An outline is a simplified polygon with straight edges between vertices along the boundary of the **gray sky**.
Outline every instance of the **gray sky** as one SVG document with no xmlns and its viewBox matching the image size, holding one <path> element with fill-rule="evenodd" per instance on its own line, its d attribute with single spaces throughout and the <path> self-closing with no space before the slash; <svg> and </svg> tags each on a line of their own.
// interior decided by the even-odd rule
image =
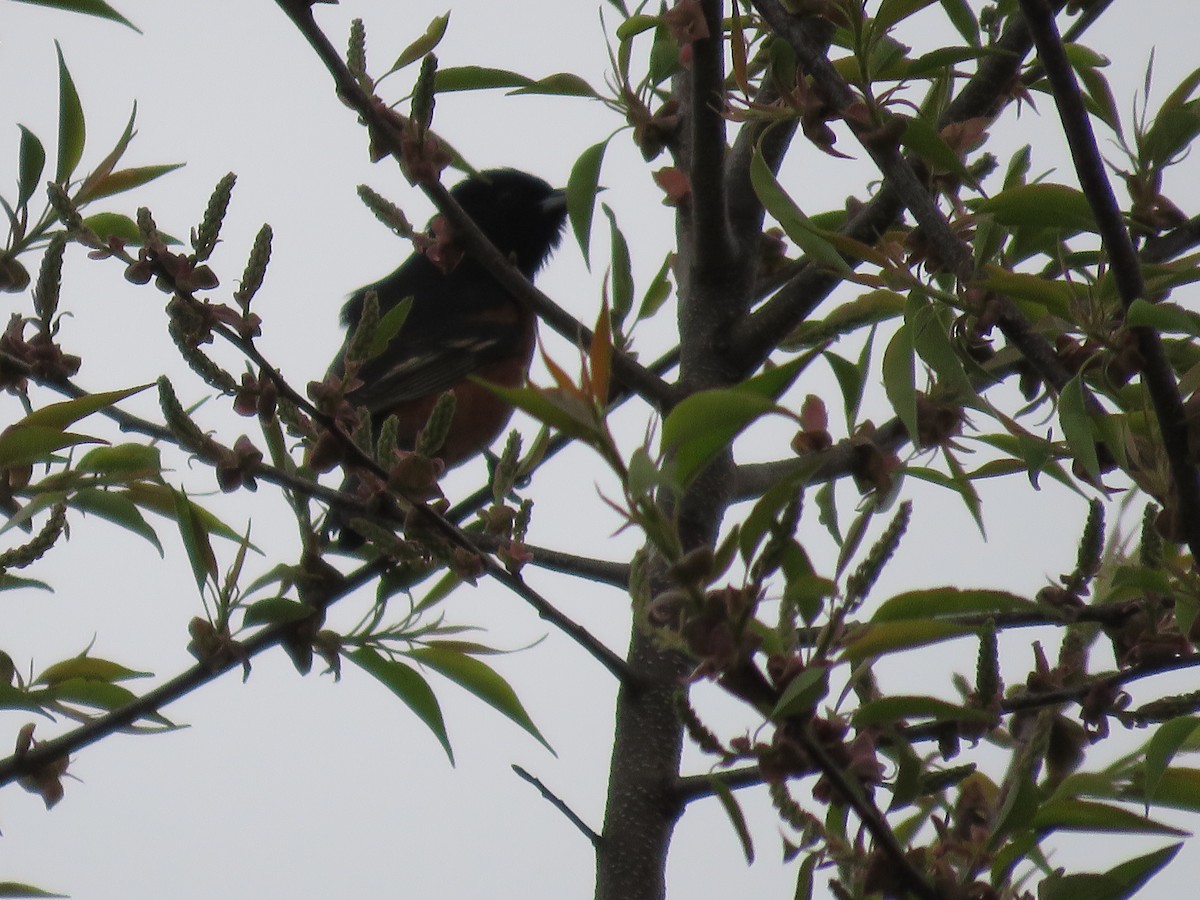
<svg viewBox="0 0 1200 900">
<path fill-rule="evenodd" d="M 451 769 L 432 735 L 381 686 L 349 667 L 341 683 L 314 675 L 301 679 L 280 652 L 260 658 L 247 685 L 230 675 L 164 711 L 191 728 L 165 736 L 110 739 L 76 756 L 64 801 L 48 815 L 34 796 L 10 788 L 0 808 L 0 879 L 22 880 L 88 900 L 149 897 L 590 897 L 591 848 L 508 767 L 516 762 L 541 778 L 595 828 L 602 818 L 614 689 L 602 670 L 496 585 L 456 593 L 445 609 L 452 622 L 483 624 L 494 647 L 532 649 L 490 660 L 513 684 L 558 757 L 464 692 L 434 678 L 458 761 Z M 264 220 L 275 228 L 274 262 L 255 305 L 266 324 L 260 347 L 298 386 L 321 375 L 341 339 L 335 316 L 345 294 L 389 271 L 409 252 L 358 203 L 353 188 L 365 181 L 403 205 L 414 223 L 426 220 L 431 209 L 390 164 L 369 164 L 364 132 L 336 98 L 318 61 L 272 2 L 115 0 L 144 36 L 108 23 L 0 0 L 0 180 L 10 192 L 20 121 L 53 146 L 57 37 L 79 88 L 89 126 L 85 170 L 107 153 L 137 100 L 139 134 L 125 160 L 130 164 L 187 161 L 187 167 L 113 207 L 151 206 L 162 229 L 181 235 L 199 219 L 213 182 L 232 169 L 240 178 L 214 265 L 227 287 L 239 276 L 253 235 Z M 72 542 L 56 549 L 41 572 L 58 591 L 0 597 L 0 645 L 35 671 L 94 642 L 93 653 L 167 677 L 190 664 L 185 626 L 200 605 L 175 534 L 159 522 L 167 563 L 148 545 L 101 522 L 72 520 Z M 989 585 L 1029 593 L 1071 566 L 1084 502 L 1052 485 L 1036 495 L 1015 480 L 981 486 L 991 541 L 984 545 L 958 499 L 921 490 L 910 536 L 880 592 L 934 582 Z M 514 165 L 563 184 L 577 155 L 622 124 L 596 103 L 489 93 L 440 97 L 435 126 L 478 167 Z M 158 292 L 125 284 L 119 264 L 88 262 L 76 247 L 65 276 L 63 341 L 86 351 L 81 384 L 104 390 L 150 381 L 165 369 L 178 373 Z M 456 4 L 439 56 L 443 67 L 476 62 L 539 76 L 571 69 L 601 87 L 608 63 L 595 4 L 531 0 L 519 5 L 466 0 Z M 760 858 L 748 868 L 725 817 L 710 800 L 691 808 L 677 830 L 669 868 L 672 897 L 789 897 L 795 870 L 780 861 L 777 823 L 758 792 L 742 792 Z M 1086 42 L 1115 61 L 1108 76 L 1126 118 L 1155 45 L 1159 101 L 1191 66 L 1198 15 L 1189 3 L 1122 3 Z M 576 450 L 551 463 L 536 484 L 535 542 L 622 560 L 637 543 L 632 535 L 610 537 L 615 525 L 595 497 L 608 483 L 589 454 Z M 626 138 L 611 144 L 603 179 L 634 250 L 639 290 L 658 267 L 672 237 L 670 212 L 660 205 L 646 166 Z M 337 46 L 344 46 L 350 17 L 364 17 L 375 72 L 447 8 L 440 3 L 345 0 L 316 13 Z M 838 206 L 872 171 L 860 160 L 840 163 L 800 146 L 782 176 L 809 213 Z M 626 598 L 528 570 L 531 583 L 620 652 L 628 639 Z M 569 237 L 539 284 L 585 322 L 595 319 L 606 244 L 598 216 L 591 275 Z M 270 486 L 255 494 L 210 500 L 236 528 L 253 514 L 253 538 L 268 554 L 260 568 L 295 555 L 295 537 Z M 1036 172 L 1065 164 L 1051 102 L 1043 98 L 1009 133 L 994 153 L 1034 141 Z M 1065 847 L 1055 862 L 1100 870 L 1145 848 L 1118 836 L 1098 859 L 1095 842 Z M 697 703 L 733 733 L 754 721 L 703 685 Z M 1165 896 L 1195 879 L 1200 852 L 1190 846 L 1155 886 Z M 899 36 L 925 51 L 956 40 L 933 30 L 936 7 Z M 200 415 L 228 443 L 255 425 L 213 405 Z M 801 530 L 819 567 L 831 558 L 831 545 L 810 511 Z M 451 497 L 471 491 L 482 470 L 468 466 L 445 483 Z M 182 465 L 176 476 L 196 491 L 212 490 L 211 472 Z M 649 359 L 667 346 L 667 331 L 649 327 L 637 348 Z M 927 687 L 927 666 L 905 659 L 896 676 Z M 644 409 L 618 417 L 631 443 L 644 431 Z M 570 364 L 571 348 L 547 336 L 551 355 Z M 405 92 L 406 72 L 384 83 L 389 99 Z M 352 604 L 332 624 L 348 627 L 365 606 Z M 0 423 L 20 414 L 12 398 L 3 397 Z M 28 717 L 3 714 L 4 733 L 13 733 Z M 201 385 L 183 380 L 184 402 L 200 399 Z M 1020 677 L 1031 656 L 1020 648 L 1010 678 Z M 1167 192 L 1191 212 L 1198 197 L 1174 191 Z M 42 720 L 37 736 L 48 738 L 63 726 Z M 824 374 L 801 390 L 831 390 Z M 1194 162 L 1172 172 L 1181 185 Z M 689 752 L 693 772 L 708 765 Z"/>
</svg>

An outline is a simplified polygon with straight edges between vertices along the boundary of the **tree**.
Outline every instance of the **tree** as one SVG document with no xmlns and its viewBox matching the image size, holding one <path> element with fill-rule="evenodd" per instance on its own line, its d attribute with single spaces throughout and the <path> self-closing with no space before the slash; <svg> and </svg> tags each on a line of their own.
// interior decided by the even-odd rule
<svg viewBox="0 0 1200 900">
<path fill-rule="evenodd" d="M 176 522 L 206 608 L 190 625 L 197 666 L 137 698 L 122 684 L 137 671 L 89 653 L 42 668 L 33 679 L 11 664 L 4 704 L 87 720 L 40 744 L 25 726 L 0 775 L 56 800 L 70 754 L 129 725 L 172 727 L 166 703 L 282 647 L 300 671 L 352 662 L 387 686 L 451 750 L 428 670 L 454 679 L 536 736 L 542 734 L 506 682 L 438 615 L 447 592 L 464 581 L 492 579 L 524 599 L 608 671 L 619 690 L 604 823 L 591 826 L 536 782 L 596 847 L 598 898 L 664 897 L 666 853 L 678 818 L 703 797 L 718 797 L 751 856 L 737 791 L 766 791 L 779 814 L 800 894 L 825 879 L 833 896 L 1002 897 L 1134 894 L 1177 853 L 1178 844 L 1069 875 L 1046 860 L 1061 832 L 1176 834 L 1142 807 L 1196 808 L 1196 771 L 1172 763 L 1194 744 L 1196 698 L 1161 677 L 1196 664 L 1194 567 L 1200 523 L 1191 386 L 1199 319 L 1170 295 L 1194 280 L 1198 225 L 1167 198 L 1167 176 L 1200 131 L 1193 73 L 1151 111 L 1148 85 L 1135 122 L 1123 122 L 1099 57 L 1078 43 L 1111 5 L 1005 1 L 976 11 L 958 2 L 679 3 L 663 13 L 611 3 L 612 79 L 603 91 L 571 73 L 533 79 L 507 70 L 438 66 L 433 54 L 448 24 L 439 16 L 385 74 L 367 66 L 365 30 L 356 25 L 344 62 L 300 0 L 278 0 L 366 126 L 375 154 L 392 158 L 460 233 L 465 247 L 574 345 L 581 359 L 546 359 L 548 382 L 506 394 L 548 432 L 524 453 L 510 441 L 483 490 L 450 506 L 415 496 L 385 441 L 339 428 L 322 393 L 301 390 L 260 350 L 255 299 L 272 242 L 267 229 L 252 243 L 242 278 L 209 267 L 234 184 L 222 179 L 201 224 L 181 248 L 163 233 L 190 233 L 187 225 L 93 213 L 96 202 L 166 174 L 170 166 L 118 168 L 134 125 L 86 178 L 75 178 L 84 145 L 79 93 L 62 61 L 58 145 L 46 216 L 36 214 L 44 152 L 34 133 L 24 130 L 4 279 L 29 297 L 1 344 L 6 379 L 31 410 L 0 437 L 13 524 L 35 529 L 5 552 L 4 565 L 53 567 L 52 550 L 72 516 L 95 514 L 157 542 L 145 511 Z M 641 293 L 634 290 L 631 246 L 610 208 L 610 259 L 591 331 L 516 274 L 453 203 L 437 171 L 452 154 L 436 132 L 435 97 L 493 87 L 597 101 L 624 122 L 676 214 L 677 246 Z M 137 388 L 88 392 L 72 381 L 81 362 L 60 340 L 59 268 L 69 241 L 167 293 L 170 334 L 197 377 L 261 422 L 261 439 L 196 425 L 194 377 L 159 381 L 159 415 L 126 412 Z M 887 591 L 887 577 L 905 557 L 929 562 L 930 547 L 910 525 L 917 481 L 961 499 L 963 520 L 984 527 L 980 485 L 991 479 L 1056 482 L 1088 501 L 1070 571 L 1031 597 L 986 584 L 946 584 L 931 570 L 916 589 Z M 645 542 L 625 564 L 569 555 L 525 541 L 539 461 L 573 441 L 616 490 L 595 499 Z M 75 424 L 96 411 L 201 463 L 227 492 L 270 484 L 286 498 L 301 537 L 292 554 L 256 568 L 251 539 L 183 491 L 156 447 L 139 438 L 93 449 Z M 632 597 L 630 647 L 624 657 L 561 612 L 562 599 L 529 586 L 521 566 L 548 566 Z M 820 153 L 871 161 L 871 183 L 841 209 L 806 216 L 805 182 L 788 176 L 788 160 Z M 992 155 L 1014 105 L 1058 110 L 1075 172 L 1039 176 L 1038 148 Z M 336 445 L 345 466 L 389 480 L 400 515 L 325 486 L 307 463 L 317 442 Z M 587 257 L 609 139 L 579 154 L 568 185 L 573 231 Z M 371 547 L 349 561 L 320 539 L 319 513 L 330 504 L 357 520 Z M 724 728 L 685 687 L 711 683 L 744 708 L 749 728 Z M 962 46 L 904 46 L 892 34 L 941 14 L 960 34 Z M 1106 765 L 1089 752 L 1120 727 L 1155 726 L 1149 740 Z M 376 601 L 359 627 L 325 627 L 323 615 L 371 584 Z M 660 325 L 676 309 L 671 352 L 647 364 L 630 335 Z M 944 683 L 906 688 L 891 663 L 918 658 Z M 384 106 L 406 91 L 380 79 L 421 62 L 409 105 Z M 364 190 L 365 202 L 394 230 L 411 230 L 390 200 Z M 643 411 L 632 439 L 613 425 L 617 405 Z M 685 739 L 710 755 L 710 766 L 680 771 Z M 1139 513 L 1106 530 L 1104 513 L 1128 497 Z M 1115 139 L 1119 163 L 1101 157 L 1094 130 Z M 875 382 L 884 387 L 886 418 L 867 412 Z M 829 533 L 832 553 L 800 527 L 816 521 Z M 364 346 L 387 337 L 387 318 L 362 332 Z M 969 665 L 930 647 L 973 647 Z M 1032 645 L 1015 631 L 1037 624 L 1049 635 Z M 5 587 L 29 591 L 38 584 L 7 573 Z M 30 385 L 68 395 L 54 404 Z"/>
</svg>

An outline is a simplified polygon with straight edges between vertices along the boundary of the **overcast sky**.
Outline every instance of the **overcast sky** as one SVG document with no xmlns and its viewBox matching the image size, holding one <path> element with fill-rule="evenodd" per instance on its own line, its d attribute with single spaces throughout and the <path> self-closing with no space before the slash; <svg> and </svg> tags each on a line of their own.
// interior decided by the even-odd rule
<svg viewBox="0 0 1200 900">
<path fill-rule="evenodd" d="M 485 641 L 502 648 L 536 647 L 492 661 L 511 681 L 558 756 L 452 685 L 435 681 L 458 761 L 451 769 L 433 736 L 379 685 L 353 669 L 338 683 L 327 677 L 299 677 L 281 652 L 259 658 L 247 685 L 231 674 L 164 711 L 189 729 L 158 737 L 114 737 L 77 755 L 64 802 L 47 815 L 39 799 L 10 787 L 0 805 L 0 875 L 89 900 L 150 897 L 591 897 L 593 861 L 589 845 L 508 767 L 516 762 L 540 777 L 596 829 L 602 818 L 614 692 L 606 673 L 499 587 L 460 591 L 446 607 L 450 620 L 486 625 Z M 299 386 L 321 375 L 341 340 L 336 311 L 349 291 L 390 271 L 408 251 L 357 202 L 354 186 L 365 181 L 403 205 L 414 223 L 426 220 L 431 209 L 389 163 L 370 164 L 364 135 L 307 46 L 272 2 L 113 0 L 144 34 L 105 22 L 0 0 L 0 190 L 11 198 L 19 121 L 52 146 L 56 127 L 56 38 L 79 87 L 89 126 L 85 170 L 107 153 L 137 100 L 139 134 L 126 158 L 130 164 L 186 162 L 187 167 L 114 206 L 149 205 L 163 231 L 183 234 L 198 221 L 214 181 L 231 169 L 240 179 L 214 266 L 228 287 L 239 275 L 252 237 L 264 220 L 276 231 L 272 267 L 255 305 L 266 324 L 260 347 Z M 0 596 L 0 646 L 33 670 L 83 649 L 167 677 L 188 666 L 186 623 L 200 605 L 176 536 L 161 522 L 166 562 L 147 544 L 100 522 L 72 520 L 72 542 L 55 550 L 41 573 L 57 590 Z M 881 589 L 942 582 L 1003 587 L 1028 594 L 1072 566 L 1084 501 L 1051 485 L 1038 495 L 1014 481 L 982 486 L 991 542 L 983 543 L 960 502 L 944 493 L 920 492 L 911 537 Z M 79 382 L 97 391 L 144 383 L 179 367 L 165 329 L 161 294 L 125 284 L 119 264 L 90 262 L 75 247 L 66 272 L 63 341 L 86 358 Z M 493 94 L 441 96 L 435 126 L 478 167 L 517 165 L 562 185 L 579 153 L 623 124 L 595 103 Z M 542 75 L 571 69 L 601 87 L 608 63 L 596 2 L 457 2 L 439 56 L 443 66 L 477 63 Z M 716 803 L 697 803 L 678 828 L 669 866 L 672 897 L 789 897 L 795 869 L 780 860 L 777 820 L 753 792 L 744 792 L 759 858 L 750 868 Z M 1120 4 L 1086 41 L 1114 61 L 1108 73 L 1123 115 L 1131 109 L 1154 45 L 1159 100 L 1192 66 L 1198 15 L 1192 4 L 1146 0 Z M 637 545 L 633 534 L 610 538 L 615 525 L 595 496 L 607 484 L 593 459 L 579 450 L 552 462 L 537 483 L 533 541 L 621 560 Z M 605 198 L 628 228 L 641 290 L 671 245 L 672 221 L 653 185 L 637 150 L 618 136 L 604 168 Z M 445 2 L 345 0 L 315 9 L 337 47 L 343 46 L 351 17 L 365 18 L 375 72 L 447 8 Z M 783 177 L 809 213 L 839 206 L 874 173 L 861 159 L 842 163 L 800 146 Z M 620 652 L 628 639 L 627 599 L 533 571 L 529 581 Z M 253 538 L 268 554 L 255 571 L 295 555 L 295 537 L 270 486 L 253 495 L 210 499 L 236 528 L 253 515 Z M 601 265 L 590 275 L 569 238 L 539 283 L 557 302 L 589 322 L 597 314 Z M 1036 173 L 1065 164 L 1052 104 L 1044 98 L 1009 131 L 997 154 L 1033 140 Z M 1098 860 L 1094 843 L 1064 849 L 1062 864 L 1102 869 L 1149 846 L 1119 838 Z M 958 41 L 940 29 L 936 5 L 899 36 L 922 51 Z M 1164 896 L 1195 881 L 1200 851 L 1189 846 L 1155 888 Z M 200 414 L 227 444 L 254 425 L 213 405 Z M 752 723 L 712 690 L 699 691 L 714 721 Z M 820 565 L 833 551 L 811 512 L 802 528 Z M 647 359 L 668 347 L 668 330 L 649 328 L 637 347 Z M 473 490 L 482 470 L 471 466 L 446 481 L 451 496 Z M 182 467 L 175 477 L 197 490 L 213 490 L 211 472 Z M 634 442 L 644 430 L 644 410 L 633 409 L 618 420 Z M 183 376 L 179 393 L 186 403 L 201 399 L 203 387 Z M 0 397 L 0 425 L 20 415 L 15 400 Z M 1191 213 L 1198 198 L 1167 184 L 1168 193 Z M 394 100 L 412 77 L 402 73 L 384 85 Z M 550 352 L 569 362 L 570 347 L 548 337 Z M 1030 657 L 1021 649 L 1009 676 L 1018 678 Z M 41 721 L 38 737 L 57 735 L 63 725 Z M 28 718 L 0 715 L 8 735 Z M 334 626 L 352 625 L 356 615 L 339 611 Z M 598 227 L 595 258 L 608 252 Z M 829 389 L 827 375 L 802 389 Z M 898 665 L 920 679 L 924 666 Z M 707 764 L 689 752 L 692 772 Z"/>
</svg>

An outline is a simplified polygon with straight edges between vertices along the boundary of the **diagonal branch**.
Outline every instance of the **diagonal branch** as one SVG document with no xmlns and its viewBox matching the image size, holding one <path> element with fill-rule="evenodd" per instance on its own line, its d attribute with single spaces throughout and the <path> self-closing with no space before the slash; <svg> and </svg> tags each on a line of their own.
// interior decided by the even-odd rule
<svg viewBox="0 0 1200 900">
<path fill-rule="evenodd" d="M 1052 13 L 1045 0 L 1020 0 L 1021 10 L 1032 31 L 1042 65 L 1046 71 L 1082 189 L 1093 212 L 1114 279 L 1125 309 L 1145 294 L 1141 265 L 1098 149 L 1087 111 Z M 1175 376 L 1156 331 L 1147 327 L 1134 327 L 1133 332 L 1142 361 L 1141 372 L 1144 385 L 1150 394 L 1177 495 L 1179 528 L 1195 560 L 1200 560 L 1200 476 L 1190 457 L 1183 405 Z"/>
</svg>

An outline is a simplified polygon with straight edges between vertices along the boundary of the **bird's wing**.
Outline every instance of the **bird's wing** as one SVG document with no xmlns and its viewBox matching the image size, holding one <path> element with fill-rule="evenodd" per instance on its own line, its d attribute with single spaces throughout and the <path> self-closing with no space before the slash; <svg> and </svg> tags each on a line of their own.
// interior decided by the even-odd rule
<svg viewBox="0 0 1200 900">
<path fill-rule="evenodd" d="M 517 329 L 500 323 L 481 323 L 473 327 L 460 324 L 453 335 L 444 335 L 434 341 L 404 340 L 403 330 L 388 348 L 365 364 L 357 375 L 363 385 L 347 395 L 347 399 L 356 406 L 365 406 L 373 413 L 388 413 L 396 405 L 449 390 L 487 366 L 511 355 L 519 340 Z"/>
</svg>

